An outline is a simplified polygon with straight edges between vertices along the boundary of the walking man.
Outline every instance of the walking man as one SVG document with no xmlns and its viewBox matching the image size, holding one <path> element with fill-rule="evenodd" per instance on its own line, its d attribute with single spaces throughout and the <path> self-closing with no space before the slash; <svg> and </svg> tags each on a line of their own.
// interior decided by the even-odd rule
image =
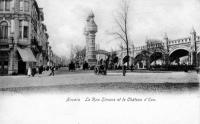
<svg viewBox="0 0 200 124">
<path fill-rule="evenodd" d="M 50 68 L 51 72 L 49 76 L 52 76 L 50 75 L 54 76 L 55 66 L 54 65 Z"/>
</svg>

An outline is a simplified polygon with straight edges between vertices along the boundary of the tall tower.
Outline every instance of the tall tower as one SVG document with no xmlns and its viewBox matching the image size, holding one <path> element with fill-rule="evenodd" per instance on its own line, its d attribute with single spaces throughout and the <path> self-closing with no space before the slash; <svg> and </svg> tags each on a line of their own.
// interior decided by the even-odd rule
<svg viewBox="0 0 200 124">
<path fill-rule="evenodd" d="M 197 50 L 196 45 L 196 32 L 193 27 L 192 30 L 190 34 L 191 34 L 191 47 L 190 45 L 191 49 L 190 53 L 191 57 L 191 65 L 194 65 L 195 67 L 196 63 L 196 48 Z"/>
<path fill-rule="evenodd" d="M 93 65 L 95 65 L 97 61 L 96 58 L 95 42 L 95 36 L 97 35 L 95 35 L 97 31 L 97 26 L 95 22 L 94 21 L 94 15 L 92 11 L 88 16 L 86 22 L 87 20 L 86 25 L 84 29 L 84 34 L 86 37 L 86 60 L 90 66 Z"/>
</svg>

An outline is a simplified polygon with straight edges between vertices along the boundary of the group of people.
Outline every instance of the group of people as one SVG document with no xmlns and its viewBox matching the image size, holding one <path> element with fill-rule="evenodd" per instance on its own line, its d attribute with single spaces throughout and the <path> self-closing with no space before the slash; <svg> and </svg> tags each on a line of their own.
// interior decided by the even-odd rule
<svg viewBox="0 0 200 124">
<path fill-rule="evenodd" d="M 55 75 L 54 71 L 55 73 L 56 67 L 54 65 L 53 66 L 47 67 L 46 68 L 42 66 L 30 68 L 32 67 L 30 66 L 29 65 L 27 73 L 28 77 L 32 77 L 30 76 L 34 77 L 36 73 L 37 75 L 37 72 L 40 76 L 43 72 L 44 71 L 49 71 L 50 70 L 51 71 L 49 75 L 50 76 L 54 76 Z"/>
<path fill-rule="evenodd" d="M 75 71 L 77 69 L 75 68 L 80 68 L 80 65 L 77 66 L 75 62 L 71 61 L 68 66 L 69 71 Z M 84 70 L 88 70 L 89 68 L 89 64 L 85 61 L 83 64 L 82 69 Z"/>
<path fill-rule="evenodd" d="M 75 64 L 72 60 L 69 65 L 69 71 L 75 71 Z"/>
</svg>

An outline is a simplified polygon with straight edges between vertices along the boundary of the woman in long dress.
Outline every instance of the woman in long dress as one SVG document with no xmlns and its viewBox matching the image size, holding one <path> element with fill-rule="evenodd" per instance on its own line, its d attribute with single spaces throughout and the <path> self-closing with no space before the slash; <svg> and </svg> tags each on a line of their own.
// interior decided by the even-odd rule
<svg viewBox="0 0 200 124">
<path fill-rule="evenodd" d="M 28 70 L 28 75 L 30 78 L 31 74 L 31 67 L 29 67 Z"/>
</svg>

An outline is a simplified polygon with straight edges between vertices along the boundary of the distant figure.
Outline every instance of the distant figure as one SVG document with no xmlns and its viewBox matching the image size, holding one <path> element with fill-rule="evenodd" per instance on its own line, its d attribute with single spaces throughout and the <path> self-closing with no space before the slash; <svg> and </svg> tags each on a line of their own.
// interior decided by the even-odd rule
<svg viewBox="0 0 200 124">
<path fill-rule="evenodd" d="M 85 61 L 83 65 L 83 70 L 87 70 L 88 68 L 88 63 Z"/>
<path fill-rule="evenodd" d="M 36 68 L 32 68 L 32 76 L 34 77 L 36 73 Z"/>
<path fill-rule="evenodd" d="M 131 64 L 131 72 L 133 72 L 133 64 Z"/>
<path fill-rule="evenodd" d="M 27 74 L 29 78 L 30 77 L 32 72 L 31 71 L 31 67 L 29 65 L 28 70 Z"/>
<path fill-rule="evenodd" d="M 55 68 L 55 66 L 53 66 L 50 68 L 51 72 L 49 76 L 52 76 L 50 75 L 54 76 L 55 72 L 54 74 Z"/>
<path fill-rule="evenodd" d="M 40 66 L 39 69 L 39 74 L 42 74 L 43 70 L 43 66 Z"/>
<path fill-rule="evenodd" d="M 39 73 L 39 67 L 37 65 L 36 69 L 36 73 Z"/>
<path fill-rule="evenodd" d="M 69 65 L 69 71 L 75 71 L 75 64 L 72 60 L 71 63 Z"/>
<path fill-rule="evenodd" d="M 188 68 L 186 64 L 184 63 L 183 62 L 184 72 L 188 72 Z"/>
<path fill-rule="evenodd" d="M 198 66 L 196 69 L 197 74 L 199 74 L 199 72 L 200 68 Z"/>
</svg>

